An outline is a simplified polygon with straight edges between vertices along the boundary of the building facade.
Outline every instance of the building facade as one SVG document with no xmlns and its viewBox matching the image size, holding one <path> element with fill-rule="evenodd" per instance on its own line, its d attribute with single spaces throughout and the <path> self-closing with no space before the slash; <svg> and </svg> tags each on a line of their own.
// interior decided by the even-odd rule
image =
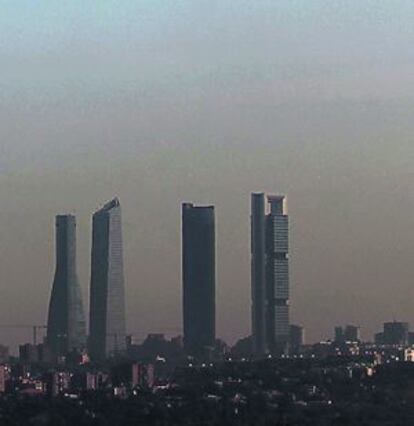
<svg viewBox="0 0 414 426">
<path fill-rule="evenodd" d="M 121 206 L 117 198 L 106 204 L 93 215 L 91 274 L 90 297 L 90 318 L 89 351 L 92 360 L 101 360 L 119 355 L 125 352 L 126 348 L 125 300 L 121 219 Z"/>
<path fill-rule="evenodd" d="M 56 217 L 56 267 L 49 307 L 47 330 L 47 342 L 54 356 L 61 356 L 73 351 L 80 351 L 86 348 L 86 335 L 85 320 L 80 286 L 78 280 L 76 262 L 76 218 L 72 215 L 60 215 Z"/>
<path fill-rule="evenodd" d="M 334 339 L 335 343 L 356 342 L 360 341 L 360 326 L 350 325 L 349 324 L 344 327 L 340 326 L 336 326 L 334 330 L 335 337 Z"/>
<path fill-rule="evenodd" d="M 214 206 L 196 206 L 185 202 L 182 206 L 182 268 L 183 290 L 183 314 L 184 348 L 188 354 L 201 355 L 214 346 L 215 342 L 215 222 Z"/>
<path fill-rule="evenodd" d="M 290 343 L 289 341 L 290 348 L 290 352 L 294 354 L 296 354 L 300 353 L 302 347 L 305 343 L 305 330 L 303 326 L 291 324 L 289 328 L 290 332 Z"/>
<path fill-rule="evenodd" d="M 387 322 L 383 324 L 383 332 L 377 333 L 375 336 L 375 343 L 381 345 L 398 345 L 405 346 L 411 343 L 409 325 L 407 322 L 391 321 L 393 322 Z"/>
<path fill-rule="evenodd" d="M 253 193 L 251 197 L 251 271 L 252 319 L 252 347 L 254 354 L 261 355 L 267 353 L 266 326 L 266 250 L 265 237 L 266 233 L 265 218 L 265 207 L 264 194 L 260 193 Z"/>
<path fill-rule="evenodd" d="M 266 215 L 265 202 L 265 193 L 253 193 L 251 201 L 251 271 L 252 295 L 252 327 L 253 349 L 254 353 L 259 356 L 268 353 L 281 354 L 287 351 L 289 343 L 289 258 L 288 217 L 286 213 L 285 197 L 281 195 L 267 195 L 267 201 L 270 207 Z"/>
</svg>

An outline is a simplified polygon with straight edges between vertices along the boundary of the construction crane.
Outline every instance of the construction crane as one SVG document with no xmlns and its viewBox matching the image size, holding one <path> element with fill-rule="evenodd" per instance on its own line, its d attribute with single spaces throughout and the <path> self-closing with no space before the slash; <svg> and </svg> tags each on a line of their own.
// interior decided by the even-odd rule
<svg viewBox="0 0 414 426">
<path fill-rule="evenodd" d="M 37 325 L 17 324 L 0 324 L 0 328 L 24 328 L 29 329 L 27 328 L 32 328 L 33 338 L 33 345 L 37 345 L 37 338 L 38 330 L 44 329 L 48 329 L 46 325 Z"/>
</svg>

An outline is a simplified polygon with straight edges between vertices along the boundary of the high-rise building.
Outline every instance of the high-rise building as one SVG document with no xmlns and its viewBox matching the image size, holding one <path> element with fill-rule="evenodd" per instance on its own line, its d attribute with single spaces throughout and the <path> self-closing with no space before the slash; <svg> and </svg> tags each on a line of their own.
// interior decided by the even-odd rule
<svg viewBox="0 0 414 426">
<path fill-rule="evenodd" d="M 0 365 L 0 394 L 4 393 L 6 391 L 7 377 L 7 373 L 6 366 L 4 365 Z"/>
<path fill-rule="evenodd" d="M 126 348 L 125 303 L 122 236 L 121 225 L 121 207 L 119 201 L 116 197 L 93 215 L 91 274 L 90 297 L 90 321 L 89 352 L 93 360 L 102 360 L 106 358 L 116 356 L 125 352 Z"/>
<path fill-rule="evenodd" d="M 204 355 L 208 349 L 213 347 L 215 343 L 215 219 L 213 206 L 196 206 L 185 202 L 182 206 L 182 268 L 183 290 L 183 313 L 184 347 L 187 352 L 193 355 Z"/>
<path fill-rule="evenodd" d="M 344 341 L 344 330 L 342 326 L 335 326 L 334 331 L 334 342 L 337 343 L 343 343 Z"/>
<path fill-rule="evenodd" d="M 335 343 L 356 342 L 360 341 L 360 327 L 353 325 L 349 325 L 349 324 L 344 327 L 340 326 L 336 326 L 334 330 L 335 337 L 334 339 Z"/>
<path fill-rule="evenodd" d="M 359 326 L 351 325 L 346 325 L 344 331 L 344 335 L 345 341 L 350 342 L 357 342 L 361 340 L 360 328 Z"/>
<path fill-rule="evenodd" d="M 290 350 L 293 354 L 297 354 L 300 352 L 301 348 L 305 343 L 305 330 L 303 326 L 297 325 L 290 325 L 290 338 L 289 340 Z"/>
<path fill-rule="evenodd" d="M 252 311 L 252 345 L 254 354 L 261 355 L 267 353 L 266 326 L 266 250 L 265 237 L 266 233 L 265 218 L 265 207 L 264 194 L 260 193 L 253 193 L 251 197 L 251 279 Z"/>
<path fill-rule="evenodd" d="M 0 345 L 0 364 L 4 363 L 8 363 L 10 358 L 9 349 L 9 347 L 4 345 Z"/>
<path fill-rule="evenodd" d="M 402 322 L 394 321 L 392 322 L 388 322 L 383 324 L 383 332 L 377 333 L 375 336 L 375 343 L 383 345 L 408 345 L 410 339 L 409 324 L 406 322 Z"/>
<path fill-rule="evenodd" d="M 47 342 L 53 354 L 56 356 L 64 355 L 72 351 L 79 351 L 85 348 L 86 340 L 85 320 L 82 301 L 81 292 L 77 276 L 76 261 L 76 218 L 72 215 L 60 215 L 56 217 L 56 268 L 49 307 L 47 337 Z"/>
<path fill-rule="evenodd" d="M 256 355 L 262 355 L 267 352 L 278 354 L 286 352 L 288 348 L 289 338 L 289 285 L 288 234 L 288 217 L 286 213 L 285 197 L 281 195 L 268 195 L 267 200 L 271 210 L 266 214 L 265 208 L 265 194 L 255 192 L 252 196 L 251 229 L 251 251 L 252 255 L 251 268 L 252 292 L 252 324 L 253 350 Z"/>
</svg>

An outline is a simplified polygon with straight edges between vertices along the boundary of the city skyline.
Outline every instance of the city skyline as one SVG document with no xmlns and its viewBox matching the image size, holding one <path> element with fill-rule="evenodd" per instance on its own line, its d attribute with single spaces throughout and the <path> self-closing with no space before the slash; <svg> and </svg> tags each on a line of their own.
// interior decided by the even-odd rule
<svg viewBox="0 0 414 426">
<path fill-rule="evenodd" d="M 289 272 L 287 272 L 287 281 L 283 277 L 282 282 L 277 283 L 277 276 L 281 277 L 281 275 L 270 267 L 271 265 L 267 260 L 272 259 L 273 252 L 270 248 L 274 241 L 275 249 L 283 247 L 282 253 L 285 259 L 288 260 L 288 228 L 286 198 L 284 195 L 272 195 L 262 192 L 254 192 L 250 194 L 251 196 L 251 227 L 254 223 L 253 216 L 253 212 L 258 211 L 258 220 L 263 224 L 263 244 L 259 244 L 263 247 L 264 258 L 267 259 L 264 264 L 264 275 L 263 282 L 265 290 L 265 298 L 264 305 L 268 305 L 267 297 L 269 290 L 269 286 L 268 282 L 272 282 L 274 286 L 283 285 L 287 283 L 287 287 L 283 289 L 283 294 L 289 294 Z M 70 272 L 68 275 L 75 284 L 72 293 L 76 300 L 80 301 L 75 308 L 71 316 L 74 318 L 74 313 L 80 312 L 80 317 L 81 328 L 85 328 L 86 323 L 84 317 L 82 298 L 79 292 L 80 289 L 76 272 L 76 219 L 73 214 L 56 215 L 56 241 L 55 245 L 56 257 L 56 268 L 49 305 L 49 314 L 48 325 L 49 331 L 45 333 L 46 341 L 52 342 L 53 338 L 52 335 L 56 326 L 50 327 L 52 322 L 51 312 L 57 312 L 56 307 L 59 303 L 63 308 L 66 302 L 63 299 L 57 300 L 58 287 L 60 287 L 60 296 L 63 296 L 61 283 L 69 280 L 62 278 L 62 264 L 68 263 Z M 208 213 L 212 212 L 212 234 L 215 240 L 215 223 L 214 206 L 202 206 L 187 202 L 181 204 L 182 210 L 182 260 L 183 264 L 182 275 L 184 278 L 185 263 L 184 259 L 185 255 L 184 242 L 186 240 L 190 242 L 189 246 L 194 245 L 196 240 L 202 235 L 197 228 L 198 215 L 201 220 L 200 225 L 207 217 L 204 212 Z M 107 237 L 103 236 L 97 239 L 98 234 L 102 233 L 96 228 L 103 230 L 112 228 L 108 224 L 112 221 L 109 219 L 111 210 L 120 210 L 120 204 L 118 198 L 114 198 L 93 214 L 92 233 L 92 255 L 91 268 L 97 270 L 102 268 L 99 267 L 100 261 L 94 261 L 93 249 L 94 241 L 103 241 L 102 238 L 109 241 Z M 121 327 L 124 331 L 112 340 L 112 349 L 105 351 L 106 356 L 112 356 L 117 352 L 122 353 L 125 349 L 126 336 L 131 334 L 133 338 L 136 334 L 130 331 L 137 326 L 126 329 L 125 325 Z M 269 328 L 274 330 L 276 322 L 273 326 L 269 325 L 269 310 L 264 308 L 264 325 L 266 342 L 262 350 L 256 353 L 263 353 L 270 352 L 268 338 Z M 72 346 L 73 349 L 85 348 L 86 336 L 83 331 L 83 337 L 75 336 L 75 334 L 80 334 L 75 331 L 71 333 L 75 333 L 71 339 L 75 339 L 78 343 Z M 185 325 L 180 331 L 177 327 L 174 332 L 171 332 L 172 328 L 167 326 L 164 331 L 161 329 L 156 331 L 167 335 L 175 336 L 180 334 L 185 335 Z M 213 330 L 213 334 L 215 339 L 215 284 L 213 284 L 213 308 L 212 312 Z M 119 213 L 115 213 L 116 218 L 116 233 L 119 233 L 121 221 Z M 68 327 L 69 321 L 60 321 L 56 321 L 58 328 Z M 336 329 L 334 333 L 329 333 L 323 336 L 322 340 L 325 338 L 336 340 Z M 213 241 L 213 253 L 211 258 L 213 262 L 212 268 L 215 271 L 215 244 Z M 29 326 L 17 325 L 16 326 L 4 324 L 5 327 L 13 328 L 18 327 L 29 329 Z M 190 211 L 200 212 L 201 215 L 196 214 L 192 215 L 192 220 L 184 218 L 189 215 Z M 182 318 L 185 324 L 185 302 L 183 301 L 181 309 L 184 309 Z M 184 227 L 185 221 L 192 224 L 187 226 L 188 230 L 185 237 Z M 251 245 L 255 239 L 253 228 L 251 228 Z M 32 327 L 36 327 L 39 332 L 42 328 L 47 329 L 41 325 L 34 325 L 34 322 Z M 286 326 L 281 327 L 288 329 L 290 322 L 288 313 Z M 361 330 L 361 323 L 356 320 L 358 330 Z M 254 269 L 252 266 L 252 278 L 251 285 L 254 286 L 253 273 Z M 238 338 L 246 337 L 250 334 L 238 335 Z M 265 205 L 266 201 L 269 205 L 269 210 L 266 211 Z M 58 314 L 63 314 L 68 309 L 64 308 Z M 91 276 L 91 283 L 98 281 Z M 92 283 L 88 288 L 92 295 Z M 107 340 L 109 335 L 113 336 L 118 333 L 108 333 Z M 331 327 L 334 322 L 325 322 Z M 122 248 L 122 237 L 120 237 L 119 242 Z M 92 309 L 89 309 L 89 316 L 92 316 Z M 285 332 L 285 342 L 289 338 Z M 306 329 L 306 323 L 300 325 Z M 213 273 L 213 281 L 215 281 L 215 272 Z M 286 300 L 289 307 L 289 300 L 283 296 Z M 156 330 L 149 329 L 149 333 Z M 396 322 L 395 317 L 391 321 Z M 91 327 L 91 321 L 89 321 L 89 327 Z M 252 322 L 252 330 L 255 328 Z M 92 268 L 93 263 L 97 265 Z M 127 320 L 121 321 L 125 324 Z M 409 322 L 405 322 L 402 324 L 409 324 Z M 364 332 L 364 326 L 362 323 L 362 328 Z M 219 332 L 217 338 L 221 337 Z M 280 221 L 283 219 L 287 219 L 282 221 L 282 225 Z M 277 314 L 273 316 L 277 319 Z M 365 331 L 364 335 L 369 335 Z M 57 346 L 52 343 L 52 347 Z M 279 232 L 276 233 L 276 227 Z M 377 336 L 373 333 L 373 337 Z M 21 339 L 18 343 L 22 343 Z M 113 349 L 116 345 L 117 349 Z M 121 253 L 121 260 L 123 256 Z M 66 256 L 68 260 L 65 260 Z"/>
<path fill-rule="evenodd" d="M 5 0 L 0 3 L 0 385 L 0 424 L 120 424 L 234 426 L 373 425 L 408 424 L 414 417 L 414 142 L 414 1 L 410 0 L 87 0 Z"/>
<path fill-rule="evenodd" d="M 90 212 L 115 193 L 123 202 L 126 300 L 129 331 L 143 338 L 148 332 L 181 329 L 180 231 L 180 203 L 188 200 L 217 206 L 217 335 L 230 343 L 250 332 L 249 202 L 247 194 L 256 190 L 288 194 L 291 219 L 291 314 L 293 322 L 306 325 L 308 341 L 315 341 L 332 334 L 330 324 L 360 324 L 365 337 L 377 332 L 383 321 L 395 319 L 414 323 L 412 308 L 414 265 L 412 177 L 414 155 L 412 110 L 414 103 L 413 21 L 414 3 L 403 0 L 388 2 L 350 0 L 345 4 L 320 0 L 287 2 L 214 1 L 207 6 L 204 2 L 158 0 L 126 1 L 53 2 L 6 1 L 0 17 L 2 70 L 0 120 L 0 196 L 3 201 L 0 211 L 0 287 L 0 324 L 45 324 L 54 252 L 52 218 L 61 211 L 76 214 L 78 234 L 78 274 L 85 306 L 90 272 Z M 30 338 L 31 331 L 1 329 L 0 340 L 11 345 Z"/>
<path fill-rule="evenodd" d="M 278 242 L 282 241 L 284 249 L 283 253 L 287 254 L 288 247 L 287 243 L 288 239 L 286 199 L 285 195 L 269 195 L 263 192 L 262 193 L 254 192 L 250 194 L 252 199 L 251 209 L 252 207 L 251 213 L 258 209 L 259 215 L 260 216 L 259 220 L 263 225 L 263 242 L 264 258 L 268 258 L 272 256 L 268 251 L 272 240 L 280 248 Z M 80 310 L 75 308 L 75 311 L 79 311 L 84 318 L 82 299 L 79 293 L 80 289 L 76 274 L 76 219 L 74 215 L 69 214 L 67 215 L 60 215 L 56 216 L 56 241 L 55 245 L 56 257 L 56 270 L 52 288 L 53 289 L 50 300 L 48 325 L 52 322 L 51 316 L 51 312 L 56 312 L 57 301 L 56 296 L 53 299 L 52 295 L 57 292 L 57 288 L 60 283 L 67 280 L 62 280 L 62 266 L 65 262 L 64 260 L 65 256 L 68 256 L 71 274 L 69 274 L 70 277 L 74 276 L 75 287 L 72 292 L 75 297 L 75 299 L 80 300 Z M 120 204 L 118 198 L 115 198 L 108 202 L 101 208 L 95 212 L 93 216 L 92 233 L 92 253 L 94 252 L 93 247 L 98 234 L 101 233 L 96 228 L 108 229 L 107 217 L 104 222 L 98 220 L 100 217 L 107 216 L 110 211 L 114 209 L 116 210 L 120 209 Z M 214 206 L 210 206 L 204 207 L 199 205 L 195 205 L 191 203 L 182 203 L 182 223 L 183 229 L 182 252 L 183 272 L 185 269 L 184 255 L 185 257 L 184 242 L 185 238 L 190 242 L 189 237 L 192 237 L 191 233 L 187 230 L 187 238 L 184 237 L 184 226 L 186 213 L 190 210 L 195 212 L 200 211 L 201 215 L 200 217 L 203 222 L 203 211 L 212 211 L 213 216 L 212 227 L 213 237 L 215 233 Z M 111 350 L 105 351 L 107 355 L 105 356 L 110 356 L 119 350 L 120 354 L 125 348 L 125 337 L 137 326 L 133 325 L 131 328 L 127 329 L 123 325 L 122 327 L 125 331 L 119 334 L 121 337 L 117 336 L 115 339 L 116 343 L 112 342 L 112 346 L 116 345 L 117 349 L 112 348 Z M 275 224 L 273 222 L 278 222 L 277 217 L 285 218 L 282 232 L 283 236 L 274 234 L 269 230 L 274 228 Z M 264 273 L 265 277 L 263 281 L 265 289 L 265 299 L 264 304 L 268 304 L 266 295 L 269 290 L 269 286 L 267 283 L 269 275 L 269 262 L 265 261 L 264 264 Z M 161 332 L 172 336 L 180 334 L 184 336 L 185 325 L 180 331 L 177 327 L 174 332 L 171 332 L 172 328 L 167 326 L 165 330 L 157 330 L 157 332 Z M 269 319 L 267 314 L 265 313 L 270 311 L 264 309 L 264 329 L 266 330 L 265 335 L 268 333 L 269 327 Z M 188 230 L 192 229 L 193 232 L 197 227 L 197 213 L 192 221 L 187 218 L 187 222 L 192 222 L 192 224 L 187 226 Z M 81 344 L 73 345 L 73 349 L 78 349 L 85 346 L 86 338 L 85 333 Z M 45 332 L 45 337 L 49 342 L 54 339 L 50 337 L 53 332 Z M 265 348 L 258 353 L 266 353 L 269 349 L 267 338 L 266 343 L 263 348 Z M 215 323 L 215 296 L 213 296 L 213 319 L 213 323 Z M 329 333 L 322 337 L 327 338 L 335 339 L 335 334 Z M 92 255 L 91 268 L 94 263 L 97 265 L 94 269 L 99 268 L 98 265 L 101 262 L 93 261 L 94 255 Z M 115 221 L 117 230 L 120 229 L 120 214 L 118 219 Z M 268 213 L 265 208 L 265 203 L 266 201 L 270 206 Z M 194 243 L 200 236 L 199 234 L 195 233 L 195 239 L 190 245 Z M 251 242 L 253 245 L 254 237 L 253 227 L 252 230 Z M 63 299 L 59 301 L 59 302 L 62 307 L 66 303 Z M 269 279 L 277 286 L 276 278 Z M 84 329 L 86 323 L 83 318 L 81 322 Z M 240 335 L 237 337 L 242 338 L 248 336 L 249 334 Z M 361 323 L 356 321 L 359 330 L 361 327 Z M 286 328 L 288 328 L 290 323 L 288 314 L 288 320 Z M 92 294 L 92 283 L 89 287 L 89 290 Z M 185 312 L 185 304 L 183 301 L 182 308 Z M 214 248 L 212 260 L 215 258 L 215 250 Z M 287 286 L 289 286 L 289 278 L 287 274 Z M 89 316 L 92 316 L 92 308 L 89 311 Z M 41 329 L 42 325 L 36 325 L 36 328 Z M 284 289 L 283 292 L 288 294 L 289 290 Z M 213 333 L 215 337 L 215 324 L 213 327 Z M 252 279 L 251 284 L 253 285 L 253 267 L 252 272 Z M 213 284 L 213 293 L 215 293 L 215 284 Z M 327 321 L 330 327 L 334 324 Z M 122 236 L 119 243 L 122 245 Z M 281 233 L 280 223 L 278 229 Z M 67 245 L 67 251 L 63 248 Z M 213 263 L 213 271 L 215 269 L 214 262 Z M 91 283 L 97 279 L 91 279 Z M 63 321 L 57 321 L 58 325 Z M 306 324 L 302 323 L 302 324 L 306 329 Z M 91 325 L 91 321 L 89 321 L 89 328 Z M 102 222 L 99 226 L 98 227 L 98 222 Z M 118 217 L 118 212 L 114 215 Z M 183 314 L 183 322 L 184 320 L 185 314 Z M 362 323 L 362 328 L 364 331 L 364 326 Z M 149 332 L 156 331 L 150 329 Z M 123 324 L 127 323 L 124 319 Z M 252 331 L 254 328 L 253 323 L 252 325 Z M 136 335 L 133 331 L 132 336 Z M 213 277 L 215 276 L 215 272 L 213 272 Z M 62 310 L 60 314 L 65 313 Z M 68 322 L 66 322 L 66 327 L 68 326 Z M 217 337 L 220 337 L 220 331 Z M 276 273 L 275 277 L 280 274 Z M 60 296 L 64 293 L 60 292 Z M 392 321 L 396 321 L 394 317 Z M 257 207 L 257 202 L 260 205 Z M 213 242 L 213 247 L 216 245 Z M 20 326 L 23 328 L 27 326 Z M 254 220 L 250 223 L 253 224 Z M 288 337 L 286 334 L 286 340 Z M 121 253 L 121 258 L 123 257 Z M 73 275 L 73 270 L 75 274 Z M 275 325 L 273 324 L 273 329 Z M 51 329 L 49 325 L 49 330 Z"/>
</svg>

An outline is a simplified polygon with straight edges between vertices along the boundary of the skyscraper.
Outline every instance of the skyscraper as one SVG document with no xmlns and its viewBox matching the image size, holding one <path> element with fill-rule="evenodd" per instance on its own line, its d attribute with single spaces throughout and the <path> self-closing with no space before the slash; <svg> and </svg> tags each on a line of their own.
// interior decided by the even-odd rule
<svg viewBox="0 0 414 426">
<path fill-rule="evenodd" d="M 123 353 L 126 348 L 125 301 L 121 220 L 121 207 L 119 201 L 116 197 L 93 215 L 91 274 L 90 299 L 90 321 L 89 352 L 93 360 L 100 360 Z"/>
<path fill-rule="evenodd" d="M 81 292 L 77 276 L 76 263 L 76 218 L 72 215 L 60 215 L 56 217 L 56 267 L 51 296 L 50 300 L 48 318 L 47 341 L 54 355 L 64 355 L 73 350 L 79 351 L 85 348 L 86 344 L 86 339 L 85 320 L 82 301 Z"/>
<path fill-rule="evenodd" d="M 267 350 L 266 331 L 266 274 L 265 227 L 265 209 L 264 194 L 260 193 L 253 193 L 251 197 L 251 278 L 252 310 L 252 334 L 253 352 L 258 355 L 265 354 Z"/>
<path fill-rule="evenodd" d="M 252 261 L 251 265 L 252 293 L 252 327 L 253 349 L 256 355 L 260 355 L 267 352 L 279 354 L 287 350 L 289 338 L 289 281 L 288 246 L 288 217 L 286 213 L 285 197 L 281 195 L 268 195 L 267 200 L 270 205 L 270 211 L 265 214 L 265 197 L 263 193 L 253 193 L 252 198 L 251 231 L 251 243 Z"/>
<path fill-rule="evenodd" d="M 213 347 L 215 340 L 215 219 L 213 206 L 196 206 L 185 202 L 182 206 L 182 267 L 183 289 L 183 310 L 184 344 L 185 350 L 192 355 L 202 355 L 209 347 Z"/>
</svg>

